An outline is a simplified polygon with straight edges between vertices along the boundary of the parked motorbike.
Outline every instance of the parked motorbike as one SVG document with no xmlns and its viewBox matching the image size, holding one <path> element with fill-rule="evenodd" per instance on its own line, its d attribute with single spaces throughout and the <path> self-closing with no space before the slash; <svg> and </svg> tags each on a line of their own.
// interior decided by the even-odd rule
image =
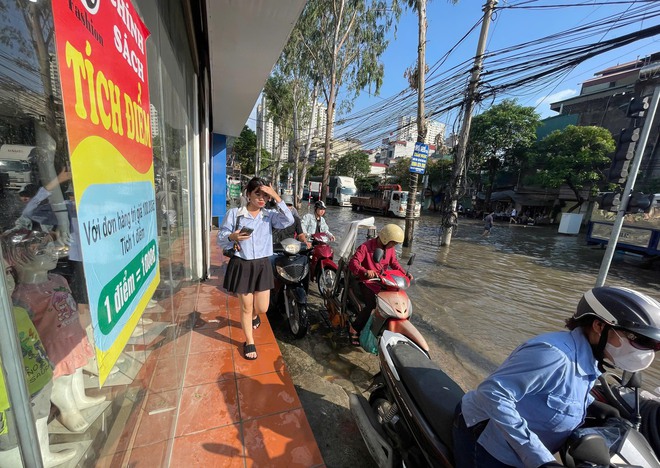
<svg viewBox="0 0 660 468">
<path fill-rule="evenodd" d="M 406 292 L 410 284 L 408 277 L 397 271 L 386 270 L 382 272 L 375 278 L 369 281 L 379 281 L 383 287 L 377 295 L 377 306 L 371 319 L 370 330 L 376 341 L 384 330 L 401 333 L 411 339 L 419 346 L 427 352 L 429 348 L 424 338 L 410 321 L 410 317 L 412 313 L 412 304 Z M 348 265 L 350 259 L 356 248 L 355 243 L 359 229 L 367 228 L 367 238 L 375 236 L 374 217 L 363 220 L 354 221 L 349 228 L 347 234 L 343 239 L 340 247 L 341 253 L 339 268 L 339 274 L 335 281 L 334 286 L 324 298 L 331 324 L 344 331 L 348 325 L 350 319 L 360 313 L 365 306 L 360 290 L 359 282 L 349 270 Z M 381 249 L 377 249 L 374 253 L 374 262 L 379 263 L 385 252 Z M 408 261 L 408 268 L 414 262 L 415 254 Z"/>
<path fill-rule="evenodd" d="M 463 390 L 432 361 L 426 352 L 405 336 L 385 330 L 380 340 L 379 349 L 380 372 L 373 378 L 368 401 L 363 395 L 350 394 L 350 409 L 369 451 L 379 467 L 454 467 L 452 427 L 455 409 L 464 394 Z M 646 440 L 628 419 L 607 419 L 606 425 L 578 429 L 560 453 L 565 466 L 628 467 L 660 468 L 660 463 Z"/>
<path fill-rule="evenodd" d="M 289 328 L 294 338 L 302 338 L 307 333 L 309 326 L 307 310 L 307 293 L 309 281 L 309 258 L 304 244 L 294 239 L 290 238 L 282 241 L 274 246 L 274 253 L 278 255 L 274 258 L 273 267 L 275 284 L 271 292 L 270 303 L 272 307 L 282 312 L 288 323 Z"/>
<path fill-rule="evenodd" d="M 312 235 L 312 243 L 313 247 L 311 256 L 310 269 L 310 278 L 317 283 L 320 296 L 324 297 L 326 290 L 333 286 L 337 273 L 337 265 L 333 259 L 334 253 L 332 248 L 329 244 L 331 237 L 326 233 L 316 233 Z"/>
</svg>

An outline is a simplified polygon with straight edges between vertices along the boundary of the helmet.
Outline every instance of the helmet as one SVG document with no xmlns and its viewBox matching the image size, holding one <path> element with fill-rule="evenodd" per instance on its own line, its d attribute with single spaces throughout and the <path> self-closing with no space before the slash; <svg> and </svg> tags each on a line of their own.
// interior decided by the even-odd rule
<svg viewBox="0 0 660 468">
<path fill-rule="evenodd" d="M 288 205 L 293 205 L 293 199 L 292 195 L 288 194 L 284 194 L 282 197 L 282 200 Z"/>
<path fill-rule="evenodd" d="M 318 201 L 316 201 L 314 205 L 315 209 L 326 209 L 326 206 L 324 202 L 320 200 Z"/>
<path fill-rule="evenodd" d="M 660 343 L 660 303 L 654 299 L 646 295 L 627 288 L 617 287 L 597 287 L 591 289 L 584 294 L 578 304 L 574 318 L 578 319 L 587 316 L 594 316 L 604 321 L 611 326 L 618 329 L 622 329 L 655 341 Z"/>
<path fill-rule="evenodd" d="M 404 239 L 404 233 L 402 229 L 398 225 L 394 224 L 388 224 L 381 229 L 378 236 L 382 244 L 385 245 L 392 241 L 399 243 L 402 243 Z"/>
</svg>

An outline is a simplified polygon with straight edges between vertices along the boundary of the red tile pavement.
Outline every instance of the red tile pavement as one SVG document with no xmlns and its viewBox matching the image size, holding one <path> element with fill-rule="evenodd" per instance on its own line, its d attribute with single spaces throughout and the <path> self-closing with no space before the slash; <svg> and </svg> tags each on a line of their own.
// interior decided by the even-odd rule
<svg viewBox="0 0 660 468">
<path fill-rule="evenodd" d="M 223 258 L 219 249 L 212 245 L 212 257 L 217 263 L 212 266 L 212 277 L 195 289 L 195 306 L 189 323 L 178 326 L 187 328 L 171 329 L 172 336 L 150 355 L 143 368 L 151 371 L 140 380 L 146 383 L 143 401 L 136 403 L 137 420 L 132 428 L 126 428 L 122 438 L 130 440 L 125 452 L 100 453 L 96 466 L 159 466 L 182 467 L 191 466 L 295 468 L 324 467 L 323 460 L 267 318 L 261 315 L 262 324 L 254 333 L 259 358 L 251 362 L 242 357 L 243 334 L 240 324 L 239 301 L 222 289 Z M 187 305 L 190 301 L 190 289 L 178 301 Z M 178 310 L 182 317 L 184 310 Z"/>
</svg>

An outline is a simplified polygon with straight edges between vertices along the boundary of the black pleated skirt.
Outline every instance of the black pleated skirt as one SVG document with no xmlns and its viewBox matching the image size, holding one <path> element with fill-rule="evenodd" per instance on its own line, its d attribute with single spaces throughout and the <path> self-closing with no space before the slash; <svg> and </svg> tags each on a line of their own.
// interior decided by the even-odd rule
<svg viewBox="0 0 660 468">
<path fill-rule="evenodd" d="M 224 278 L 223 287 L 229 292 L 240 294 L 250 293 L 272 289 L 274 286 L 274 279 L 271 262 L 268 257 L 252 260 L 245 260 L 239 257 L 235 256 L 230 259 Z"/>
</svg>

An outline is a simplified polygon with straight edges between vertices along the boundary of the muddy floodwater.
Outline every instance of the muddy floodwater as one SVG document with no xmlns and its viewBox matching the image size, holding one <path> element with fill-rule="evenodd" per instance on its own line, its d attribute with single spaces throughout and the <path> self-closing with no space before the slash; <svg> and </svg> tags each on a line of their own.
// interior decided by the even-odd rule
<svg viewBox="0 0 660 468">
<path fill-rule="evenodd" d="M 417 282 L 408 291 L 413 303 L 414 321 L 424 334 L 432 349 L 432 357 L 465 389 L 472 388 L 501 363 L 516 346 L 529 337 L 543 332 L 563 329 L 564 320 L 572 314 L 583 292 L 594 286 L 605 250 L 586 244 L 584 235 L 570 236 L 557 233 L 557 226 L 523 226 L 497 221 L 489 237 L 483 237 L 481 220 L 462 219 L 449 247 L 440 247 L 440 216 L 425 213 L 417 222 L 412 248 L 399 251 L 403 264 L 412 252 L 417 254 L 411 270 Z M 640 268 L 640 257 L 616 253 L 605 284 L 634 288 L 660 300 L 660 272 Z M 326 216 L 330 228 L 339 239 L 351 220 L 369 216 L 354 212 L 349 208 L 329 207 Z M 660 359 L 645 373 L 644 388 L 652 390 L 660 386 Z M 393 221 L 404 228 L 404 219 L 375 216 L 377 228 Z"/>
</svg>

